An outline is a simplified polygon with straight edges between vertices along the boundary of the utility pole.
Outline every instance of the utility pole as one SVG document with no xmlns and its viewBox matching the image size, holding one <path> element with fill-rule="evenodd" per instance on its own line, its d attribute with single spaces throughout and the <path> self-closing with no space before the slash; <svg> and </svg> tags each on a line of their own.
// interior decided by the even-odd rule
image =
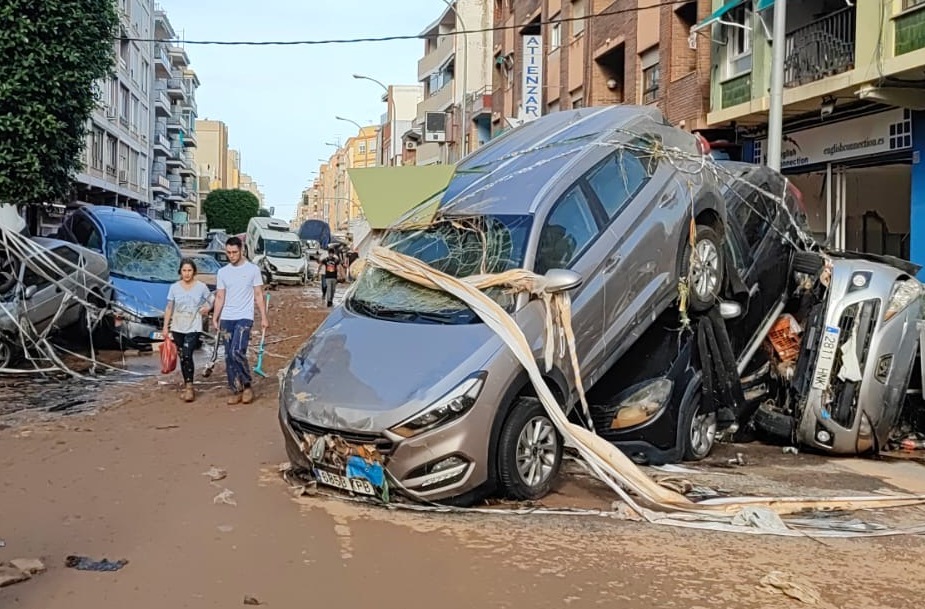
<svg viewBox="0 0 925 609">
<path fill-rule="evenodd" d="M 786 12 L 786 0 L 775 0 L 772 41 L 772 66 L 770 88 L 770 103 L 768 125 L 768 141 L 767 166 L 775 170 L 780 170 L 781 162 L 784 76 Z"/>
</svg>

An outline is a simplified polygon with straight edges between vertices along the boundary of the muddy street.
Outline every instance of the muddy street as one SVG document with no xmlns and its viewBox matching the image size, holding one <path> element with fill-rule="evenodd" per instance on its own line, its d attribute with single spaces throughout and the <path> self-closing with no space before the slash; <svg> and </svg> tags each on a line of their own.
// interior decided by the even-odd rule
<svg viewBox="0 0 925 609">
<path fill-rule="evenodd" d="M 0 431 L 0 560 L 40 557 L 49 571 L 0 590 L 0 607 L 21 609 L 92 608 L 233 607 L 258 602 L 270 607 L 379 605 L 385 607 L 600 607 L 799 607 L 802 602 L 759 588 L 760 580 L 775 570 L 805 577 L 827 607 L 908 607 L 925 593 L 925 546 L 920 537 L 849 540 L 788 539 L 692 531 L 592 516 L 442 514 L 383 509 L 320 496 L 296 497 L 278 472 L 286 458 L 277 421 L 276 373 L 326 314 L 315 289 L 286 288 L 273 292 L 266 368 L 270 375 L 256 384 L 258 399 L 253 405 L 225 406 L 221 365 L 193 405 L 183 404 L 159 376 L 138 378 L 130 385 L 104 387 L 120 397 L 71 416 L 19 416 Z M 920 464 L 831 459 L 756 445 L 722 446 L 707 463 L 697 465 L 705 485 L 775 493 L 798 487 L 831 492 L 925 491 Z M 577 473 L 564 478 L 543 505 L 610 510 L 612 493 Z M 69 554 L 129 562 L 116 572 L 87 572 L 64 567 Z M 924 509 L 912 507 L 902 515 L 911 521 L 925 521 Z M 204 474 L 214 467 L 228 474 L 218 481 Z M 748 456 L 747 465 L 730 465 L 738 451 Z"/>
</svg>

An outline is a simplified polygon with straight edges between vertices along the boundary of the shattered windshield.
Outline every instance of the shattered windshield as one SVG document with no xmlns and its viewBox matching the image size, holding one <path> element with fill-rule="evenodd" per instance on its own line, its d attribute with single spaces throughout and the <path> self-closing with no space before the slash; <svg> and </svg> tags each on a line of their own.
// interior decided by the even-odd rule
<svg viewBox="0 0 925 609">
<path fill-rule="evenodd" d="M 267 256 L 282 258 L 300 258 L 302 255 L 300 242 L 296 241 L 265 240 L 265 251 Z"/>
<path fill-rule="evenodd" d="M 499 215 L 439 219 L 429 226 L 421 228 L 392 230 L 384 237 L 382 245 L 400 253 L 416 258 L 445 273 L 459 278 L 480 274 L 492 274 L 522 267 L 532 219 L 529 215 Z M 410 321 L 437 323 L 469 323 L 475 320 L 475 314 L 461 301 L 445 292 L 416 285 L 379 268 L 368 268 L 360 275 L 354 292 L 348 304 L 355 312 L 374 317 Z M 514 295 L 506 293 L 503 288 L 490 288 L 485 293 L 510 311 L 514 304 Z"/>
<path fill-rule="evenodd" d="M 138 241 L 111 241 L 108 245 L 107 257 L 111 274 L 137 280 L 160 282 L 172 282 L 177 279 L 180 260 L 179 254 L 175 247 L 169 244 Z"/>
</svg>

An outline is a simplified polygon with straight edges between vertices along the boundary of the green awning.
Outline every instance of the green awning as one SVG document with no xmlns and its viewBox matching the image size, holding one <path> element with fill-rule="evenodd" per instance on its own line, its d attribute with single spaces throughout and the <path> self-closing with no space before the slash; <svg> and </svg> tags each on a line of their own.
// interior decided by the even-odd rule
<svg viewBox="0 0 925 609">
<path fill-rule="evenodd" d="M 439 200 L 434 197 L 445 190 L 455 171 L 455 165 L 429 165 L 427 166 L 407 166 L 356 168 L 347 171 L 366 219 L 372 229 L 383 229 L 390 226 L 417 206 L 429 200 L 434 199 L 426 210 L 420 210 L 415 215 L 415 220 L 428 222 L 436 210 Z"/>
<path fill-rule="evenodd" d="M 717 9 L 707 18 L 693 27 L 690 31 L 695 32 L 708 27 L 718 22 L 729 12 L 735 8 L 743 4 L 746 0 L 729 0 Z"/>
<path fill-rule="evenodd" d="M 758 0 L 756 11 L 760 12 L 770 8 L 774 6 L 774 0 Z"/>
</svg>

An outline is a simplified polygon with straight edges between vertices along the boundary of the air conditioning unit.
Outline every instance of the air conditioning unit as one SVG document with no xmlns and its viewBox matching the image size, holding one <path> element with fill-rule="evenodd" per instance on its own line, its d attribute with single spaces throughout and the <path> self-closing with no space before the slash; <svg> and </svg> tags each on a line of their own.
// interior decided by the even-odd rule
<svg viewBox="0 0 925 609">
<path fill-rule="evenodd" d="M 405 144 L 405 148 L 408 150 L 415 150 L 417 146 L 417 143 L 413 141 L 407 141 Z"/>
<path fill-rule="evenodd" d="M 127 174 L 125 170 L 120 170 L 118 174 L 119 183 L 122 184 L 126 184 L 127 182 Z"/>
<path fill-rule="evenodd" d="M 426 112 L 424 124 L 424 140 L 427 142 L 447 142 L 446 134 L 447 130 L 448 115 L 444 112 Z"/>
</svg>

